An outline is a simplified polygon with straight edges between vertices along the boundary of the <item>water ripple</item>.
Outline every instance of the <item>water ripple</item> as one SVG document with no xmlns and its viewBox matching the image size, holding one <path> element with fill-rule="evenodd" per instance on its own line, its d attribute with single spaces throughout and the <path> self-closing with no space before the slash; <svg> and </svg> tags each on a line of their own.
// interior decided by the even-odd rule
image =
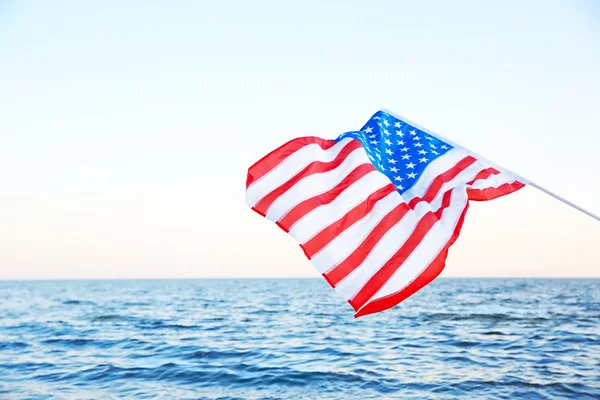
<svg viewBox="0 0 600 400">
<path fill-rule="evenodd" d="M 479 399 L 600 399 L 600 280 L 445 280 L 441 278 L 394 310 L 355 320 L 348 306 L 321 280 L 275 280 L 16 282 L 0 282 L 0 399 L 74 399 L 117 398 L 156 399 L 452 399 L 460 398 Z"/>
</svg>

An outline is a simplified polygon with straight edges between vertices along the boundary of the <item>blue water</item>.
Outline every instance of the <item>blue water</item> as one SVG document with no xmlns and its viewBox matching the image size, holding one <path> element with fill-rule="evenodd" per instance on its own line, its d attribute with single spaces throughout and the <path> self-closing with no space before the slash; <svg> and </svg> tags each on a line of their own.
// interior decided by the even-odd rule
<svg viewBox="0 0 600 400">
<path fill-rule="evenodd" d="M 566 399 L 600 399 L 600 280 L 527 280 L 439 279 L 395 309 L 355 320 L 350 308 L 321 279 L 309 280 L 231 280 L 0 282 L 0 399 L 393 399 Z"/>
</svg>

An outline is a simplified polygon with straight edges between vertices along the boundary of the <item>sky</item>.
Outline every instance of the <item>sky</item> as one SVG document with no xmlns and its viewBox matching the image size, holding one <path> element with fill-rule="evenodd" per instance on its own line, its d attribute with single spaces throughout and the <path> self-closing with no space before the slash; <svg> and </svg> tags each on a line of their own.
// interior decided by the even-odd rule
<svg viewBox="0 0 600 400">
<path fill-rule="evenodd" d="M 462 145 L 600 215 L 600 4 L 595 1 L 316 1 L 104 1 L 100 2 L 0 0 L 0 279 L 64 279 L 252 277 L 314 277 L 319 276 L 293 239 L 245 206 L 244 196 L 247 167 L 275 148 L 297 136 L 337 137 L 340 133 L 359 129 L 379 108 L 387 108 Z M 460 238 L 451 249 L 443 277 L 600 277 L 600 259 L 597 253 L 600 223 L 528 186 L 517 194 L 471 206 Z"/>
</svg>

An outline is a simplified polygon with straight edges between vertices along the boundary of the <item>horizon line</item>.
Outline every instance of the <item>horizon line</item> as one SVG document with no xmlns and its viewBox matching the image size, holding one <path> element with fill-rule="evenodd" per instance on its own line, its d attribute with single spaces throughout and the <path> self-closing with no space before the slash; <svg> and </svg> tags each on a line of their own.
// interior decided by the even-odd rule
<svg viewBox="0 0 600 400">
<path fill-rule="evenodd" d="M 71 281 L 75 282 L 80 281 L 140 281 L 191 280 L 282 280 L 322 280 L 321 276 L 316 277 L 163 277 L 132 277 L 124 278 L 120 277 L 108 278 L 100 278 L 96 277 L 86 278 L 0 278 L 0 282 L 48 282 Z M 531 279 L 566 280 L 570 279 L 577 280 L 599 280 L 600 276 L 595 277 L 585 276 L 527 276 L 523 277 L 513 276 L 500 276 L 496 277 L 486 276 L 451 276 L 449 277 L 439 277 L 435 280 L 468 279 L 487 279 L 491 280 L 512 279 Z"/>
</svg>

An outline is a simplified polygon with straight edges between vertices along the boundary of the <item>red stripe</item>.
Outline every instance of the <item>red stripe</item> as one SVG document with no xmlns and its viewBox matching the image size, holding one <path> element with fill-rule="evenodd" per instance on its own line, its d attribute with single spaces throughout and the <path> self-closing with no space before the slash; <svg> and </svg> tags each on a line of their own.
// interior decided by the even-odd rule
<svg viewBox="0 0 600 400">
<path fill-rule="evenodd" d="M 316 161 L 311 163 L 286 182 L 260 200 L 254 207 L 264 213 L 266 213 L 270 205 L 280 196 L 302 179 L 313 174 L 322 173 L 333 170 L 343 163 L 350 153 L 355 150 L 362 147 L 362 145 L 359 141 L 351 140 L 336 157 L 335 159 L 329 162 Z"/>
<path fill-rule="evenodd" d="M 460 173 L 478 160 L 471 156 L 467 156 L 450 169 L 442 174 L 436 177 L 431 184 L 426 193 L 423 197 L 419 198 L 413 198 L 409 203 L 410 208 L 414 209 L 417 203 L 423 201 L 430 202 L 435 199 L 435 198 L 444 184 L 452 180 Z"/>
<path fill-rule="evenodd" d="M 348 212 L 348 213 L 313 237 L 305 243 L 300 245 L 308 258 L 311 258 L 340 234 L 348 228 L 371 212 L 376 203 L 381 199 L 396 191 L 396 187 L 391 183 L 371 194 L 368 198 Z"/>
<path fill-rule="evenodd" d="M 253 207 L 251 209 L 261 216 L 264 217 L 266 217 L 266 215 L 260 211 Z"/>
<path fill-rule="evenodd" d="M 249 168 L 247 177 L 246 188 L 247 188 L 254 182 L 259 179 L 273 169 L 279 164 L 293 153 L 306 146 L 312 144 L 318 144 L 323 150 L 327 150 L 339 142 L 330 140 L 326 140 L 316 137 L 301 137 L 292 140 L 267 154 Z"/>
<path fill-rule="evenodd" d="M 434 280 L 440 274 L 444 268 L 449 249 L 459 236 L 461 230 L 464 222 L 465 217 L 469 204 L 467 203 L 459 219 L 452 236 L 445 246 L 425 270 L 411 283 L 406 287 L 400 291 L 378 299 L 371 302 L 365 306 L 355 314 L 355 318 L 386 310 L 400 303 Z"/>
<path fill-rule="evenodd" d="M 372 164 L 362 164 L 356 168 L 337 185 L 332 189 L 322 194 L 315 196 L 300 203 L 291 210 L 279 221 L 279 225 L 288 230 L 301 218 L 319 206 L 331 203 L 334 200 L 345 190 L 351 185 L 369 173 L 376 170 Z"/>
<path fill-rule="evenodd" d="M 486 201 L 495 199 L 517 191 L 525 186 L 523 183 L 516 181 L 512 183 L 506 183 L 496 188 L 476 189 L 467 189 L 468 196 L 469 200 L 478 201 Z"/>
<path fill-rule="evenodd" d="M 368 281 L 353 298 L 349 300 L 350 305 L 356 310 L 360 309 L 380 289 L 403 264 L 420 243 L 433 226 L 440 220 L 442 213 L 450 204 L 452 190 L 444 193 L 442 205 L 436 212 L 429 212 L 422 217 L 408 239 L 400 248 Z"/>
<path fill-rule="evenodd" d="M 473 180 L 467 183 L 467 185 L 471 185 L 478 180 L 485 179 L 493 175 L 499 174 L 501 172 L 493 168 L 488 168 L 479 172 Z"/>
<path fill-rule="evenodd" d="M 334 287 L 342 280 L 358 267 L 365 259 L 384 235 L 395 225 L 399 222 L 410 209 L 406 203 L 402 203 L 397 206 L 385 216 L 354 251 L 343 261 L 328 272 L 324 274 L 325 279 Z"/>
</svg>

